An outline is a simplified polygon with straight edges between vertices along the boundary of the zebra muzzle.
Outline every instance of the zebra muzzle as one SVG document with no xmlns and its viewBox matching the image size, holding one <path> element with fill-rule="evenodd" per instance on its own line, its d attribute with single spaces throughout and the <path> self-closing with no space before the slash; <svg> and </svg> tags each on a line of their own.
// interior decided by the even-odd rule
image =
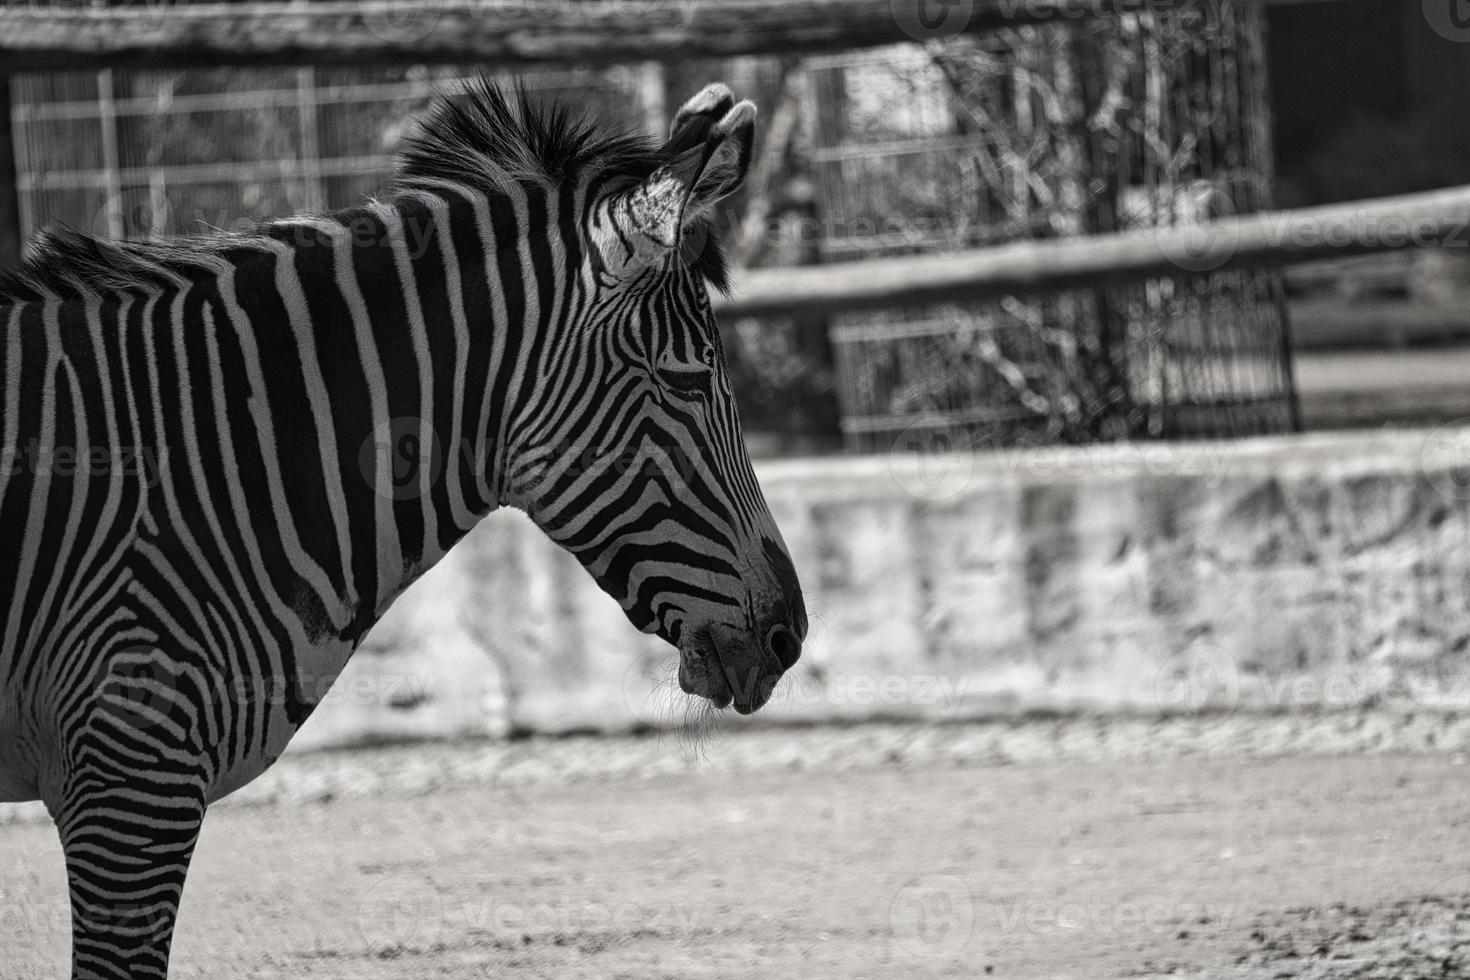
<svg viewBox="0 0 1470 980">
<path fill-rule="evenodd" d="M 752 714 L 769 701 L 781 676 L 799 657 L 801 642 L 798 633 L 783 623 L 777 623 L 762 632 L 716 624 L 695 630 L 689 644 L 681 649 L 679 675 L 680 688 L 687 693 L 706 698 L 718 709 L 733 705 L 738 714 Z"/>
</svg>

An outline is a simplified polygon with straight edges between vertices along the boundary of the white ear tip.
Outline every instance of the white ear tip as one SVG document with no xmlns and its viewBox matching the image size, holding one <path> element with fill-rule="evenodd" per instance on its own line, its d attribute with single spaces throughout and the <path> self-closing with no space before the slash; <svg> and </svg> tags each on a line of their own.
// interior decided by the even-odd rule
<svg viewBox="0 0 1470 980">
<path fill-rule="evenodd" d="M 716 82 L 708 85 L 689 100 L 681 111 L 693 114 L 697 114 L 710 111 L 723 102 L 727 100 L 733 99 L 733 93 L 729 86 L 721 82 Z"/>
<path fill-rule="evenodd" d="M 732 107 L 719 121 L 714 128 L 714 132 L 722 134 L 730 132 L 742 126 L 752 124 L 757 114 L 757 109 L 754 103 L 748 100 L 744 100 Z"/>
</svg>

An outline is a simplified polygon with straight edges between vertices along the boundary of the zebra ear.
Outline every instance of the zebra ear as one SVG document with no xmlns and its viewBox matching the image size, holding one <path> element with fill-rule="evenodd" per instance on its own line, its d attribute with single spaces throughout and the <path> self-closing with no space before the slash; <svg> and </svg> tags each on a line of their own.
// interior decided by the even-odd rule
<svg viewBox="0 0 1470 980">
<path fill-rule="evenodd" d="M 749 100 L 735 103 L 726 86 L 713 84 L 689 101 L 675 116 L 670 139 L 663 149 L 673 158 L 653 173 L 628 195 L 628 215 L 634 231 L 665 252 L 677 247 L 683 230 L 708 215 L 716 204 L 739 188 L 746 177 L 752 154 L 756 108 Z"/>
<path fill-rule="evenodd" d="M 676 113 L 670 128 L 669 139 L 663 150 L 667 153 L 683 150 L 704 143 L 712 126 L 734 107 L 735 99 L 729 87 L 722 83 L 712 83 L 688 100 Z"/>
</svg>

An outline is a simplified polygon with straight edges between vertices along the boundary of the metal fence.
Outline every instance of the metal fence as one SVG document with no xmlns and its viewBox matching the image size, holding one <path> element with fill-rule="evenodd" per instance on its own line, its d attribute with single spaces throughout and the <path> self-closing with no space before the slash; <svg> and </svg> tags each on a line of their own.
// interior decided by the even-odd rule
<svg viewBox="0 0 1470 980">
<path fill-rule="evenodd" d="M 20 218 L 26 236 L 50 223 L 63 223 L 105 236 L 137 238 L 247 227 L 263 219 L 318 209 L 346 207 L 379 189 L 394 169 L 394 150 L 437 91 L 452 91 L 475 73 L 452 67 L 413 66 L 377 70 L 328 68 L 101 71 L 17 75 L 12 87 L 12 131 L 16 148 Z M 594 112 L 621 125 L 642 125 L 653 96 L 644 67 L 597 71 L 542 71 L 515 76 L 530 88 L 548 92 L 572 92 Z"/>
<path fill-rule="evenodd" d="M 1261 12 L 1254 3 L 1219 0 L 1180 11 L 1144 12 L 812 61 L 815 130 L 812 158 L 828 260 L 964 249 L 1009 242 L 1197 223 L 1268 207 L 1271 174 Z M 1113 288 L 839 317 L 832 326 L 846 442 L 859 451 L 939 439 L 971 446 L 1148 437 L 1233 436 L 1290 430 L 1297 426 L 1283 286 L 1277 272 L 1192 273 L 1185 258 L 1178 277 Z"/>
</svg>

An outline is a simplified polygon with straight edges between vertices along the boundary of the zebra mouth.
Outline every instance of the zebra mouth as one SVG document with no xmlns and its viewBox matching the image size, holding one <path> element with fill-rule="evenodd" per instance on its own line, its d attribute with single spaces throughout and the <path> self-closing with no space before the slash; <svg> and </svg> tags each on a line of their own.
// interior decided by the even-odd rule
<svg viewBox="0 0 1470 980">
<path fill-rule="evenodd" d="M 724 709 L 730 705 L 734 698 L 711 628 L 705 626 L 693 631 L 687 644 L 681 644 L 678 677 L 680 687 L 686 693 L 708 699 L 716 709 Z"/>
<path fill-rule="evenodd" d="M 680 646 L 679 683 L 684 692 L 708 699 L 718 710 L 732 705 L 740 715 L 751 715 L 768 702 L 783 671 L 777 661 L 751 642 L 749 629 L 713 622 L 694 631 L 688 637 L 689 642 Z"/>
</svg>

